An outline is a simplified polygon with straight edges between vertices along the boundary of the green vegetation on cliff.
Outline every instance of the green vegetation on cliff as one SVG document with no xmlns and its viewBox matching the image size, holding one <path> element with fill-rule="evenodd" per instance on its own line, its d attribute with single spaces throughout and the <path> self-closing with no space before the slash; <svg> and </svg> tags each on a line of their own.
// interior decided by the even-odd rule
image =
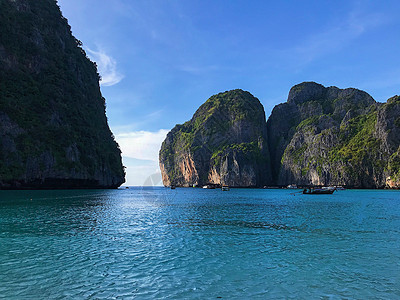
<svg viewBox="0 0 400 300">
<path fill-rule="evenodd" d="M 35 187 L 41 187 L 40 182 L 44 183 L 47 179 L 58 180 L 57 184 L 63 185 L 63 179 L 76 180 L 72 185 L 76 187 L 85 186 L 114 187 L 120 185 L 124 180 L 124 173 L 119 149 L 108 126 L 105 114 L 105 100 L 101 95 L 98 82 L 99 78 L 96 65 L 87 58 L 79 40 L 73 37 L 66 19 L 62 17 L 59 9 L 54 0 L 31 1 L 21 1 L 1 0 L 0 5 L 0 126 L 3 130 L 0 137 L 3 146 L 0 150 L 0 183 L 11 186 L 15 185 L 26 186 L 33 182 Z"/>
<path fill-rule="evenodd" d="M 211 157 L 211 161 L 212 161 L 214 165 L 220 165 L 222 159 L 228 155 L 231 151 L 239 152 L 247 156 L 251 161 L 262 164 L 269 162 L 269 158 L 262 153 L 260 145 L 255 141 L 248 143 L 232 144 L 223 146 L 218 150 L 214 151 Z"/>
<path fill-rule="evenodd" d="M 268 122 L 269 131 L 270 150 L 273 155 L 275 171 L 279 184 L 286 185 L 290 183 L 305 184 L 345 185 L 364 188 L 385 187 L 386 179 L 389 174 L 393 180 L 398 181 L 397 154 L 392 152 L 399 148 L 400 138 L 400 97 L 396 96 L 388 100 L 386 104 L 377 103 L 365 92 L 351 88 L 342 90 L 335 87 L 326 88 L 316 83 L 303 83 L 292 88 L 289 94 L 288 102 L 275 108 Z M 278 157 L 280 164 L 276 164 Z"/>
<path fill-rule="evenodd" d="M 390 156 L 388 163 L 388 170 L 390 173 L 392 181 L 393 180 L 397 182 L 400 182 L 400 146 L 397 151 Z"/>
<path fill-rule="evenodd" d="M 209 138 L 207 148 L 213 155 L 225 148 L 229 146 L 229 136 L 214 144 L 212 139 L 213 135 L 218 135 L 222 136 L 229 131 L 231 127 L 243 120 L 249 121 L 256 125 L 257 121 L 264 117 L 264 111 L 259 109 L 253 101 L 254 97 L 250 93 L 239 90 L 234 90 L 218 94 L 211 97 L 198 109 L 191 120 L 175 127 L 173 131 L 175 136 L 172 146 L 174 149 L 178 144 L 183 150 L 194 151 L 202 146 L 195 137 L 203 136 Z M 168 155 L 170 149 L 166 148 L 162 148 L 160 153 L 163 155 Z M 258 135 L 261 136 L 261 129 L 259 129 Z"/>
<path fill-rule="evenodd" d="M 213 96 L 198 109 L 191 120 L 182 125 L 177 125 L 168 135 L 161 148 L 160 157 L 164 183 L 190 186 L 194 184 L 203 184 L 209 181 L 225 183 L 237 186 L 250 186 L 259 185 L 248 179 L 257 174 L 256 178 L 263 178 L 262 183 L 284 185 L 295 183 L 302 185 L 344 185 L 352 187 L 367 188 L 383 187 L 387 184 L 393 187 L 400 187 L 400 96 L 391 97 L 385 104 L 378 103 L 367 93 L 353 88 L 341 89 L 334 87 L 327 87 L 311 82 L 305 82 L 295 86 L 290 90 L 287 102 L 277 105 L 272 112 L 265 127 L 262 126 L 264 112 L 260 103 L 248 93 L 240 90 L 234 90 Z M 237 174 L 247 169 L 243 177 Z"/>
<path fill-rule="evenodd" d="M 380 141 L 372 135 L 375 129 L 377 117 L 376 112 L 372 112 L 367 115 L 361 115 L 349 120 L 345 125 L 340 126 L 339 137 L 339 144 L 329 152 L 329 157 L 331 161 L 335 161 L 339 160 L 346 161 L 353 165 L 359 165 L 363 162 L 365 158 L 379 150 Z"/>
<path fill-rule="evenodd" d="M 217 94 L 211 97 L 196 111 L 191 120 L 181 125 L 175 126 L 168 135 L 160 150 L 160 163 L 165 174 L 164 179 L 164 184 L 172 183 L 179 185 L 205 184 L 213 180 L 220 184 L 241 185 L 238 180 L 230 178 L 231 182 L 225 182 L 221 174 L 225 174 L 226 164 L 235 161 L 239 167 L 239 178 L 242 171 L 251 173 L 246 175 L 247 182 L 243 182 L 241 186 L 263 185 L 268 175 L 262 168 L 267 169 L 268 157 L 266 134 L 265 114 L 260 102 L 249 93 L 238 89 Z"/>
</svg>

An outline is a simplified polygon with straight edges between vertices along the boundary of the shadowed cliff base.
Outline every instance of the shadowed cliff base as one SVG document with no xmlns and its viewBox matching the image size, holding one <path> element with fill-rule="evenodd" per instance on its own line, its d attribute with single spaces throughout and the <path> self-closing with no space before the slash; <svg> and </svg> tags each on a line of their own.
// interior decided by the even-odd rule
<svg viewBox="0 0 400 300">
<path fill-rule="evenodd" d="M 13 181 L 9 183 L 3 183 L 1 187 L 2 190 L 22 190 L 37 189 L 41 190 L 50 189 L 114 189 L 120 186 L 120 182 L 110 183 L 106 185 L 102 185 L 98 180 L 88 179 L 67 179 L 51 178 L 47 178 L 43 180 L 38 180 L 26 182 Z"/>
</svg>

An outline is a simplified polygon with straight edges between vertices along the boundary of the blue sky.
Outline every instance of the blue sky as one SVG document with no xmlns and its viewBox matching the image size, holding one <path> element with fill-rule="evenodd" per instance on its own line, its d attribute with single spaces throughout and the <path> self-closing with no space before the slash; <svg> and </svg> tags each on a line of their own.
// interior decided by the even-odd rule
<svg viewBox="0 0 400 300">
<path fill-rule="evenodd" d="M 383 102 L 400 91 L 400 32 L 400 1 L 276 1 L 132 0 L 58 0 L 62 13 L 68 20 L 75 37 L 81 40 L 89 57 L 97 62 L 102 79 L 101 88 L 106 101 L 109 124 L 122 149 L 124 164 L 127 168 L 127 185 L 160 184 L 158 164 L 158 149 L 167 132 L 176 124 L 189 120 L 197 108 L 213 94 L 231 89 L 240 88 L 249 91 L 261 101 L 268 116 L 275 105 L 285 101 L 291 86 L 304 81 L 315 81 L 326 86 L 353 87 L 364 90 L 377 100 Z"/>
</svg>

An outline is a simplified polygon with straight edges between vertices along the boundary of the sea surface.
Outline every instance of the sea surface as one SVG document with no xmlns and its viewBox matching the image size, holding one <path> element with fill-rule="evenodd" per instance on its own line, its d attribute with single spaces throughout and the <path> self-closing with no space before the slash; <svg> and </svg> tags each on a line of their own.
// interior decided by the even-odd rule
<svg viewBox="0 0 400 300">
<path fill-rule="evenodd" d="M 338 191 L 331 195 L 301 195 L 298 190 L 234 189 L 228 191 L 182 188 L 172 190 L 160 187 L 137 188 L 110 190 L 31 191 L 0 191 L 0 299 L 400 299 L 400 191 L 378 190 L 352 190 Z"/>
</svg>

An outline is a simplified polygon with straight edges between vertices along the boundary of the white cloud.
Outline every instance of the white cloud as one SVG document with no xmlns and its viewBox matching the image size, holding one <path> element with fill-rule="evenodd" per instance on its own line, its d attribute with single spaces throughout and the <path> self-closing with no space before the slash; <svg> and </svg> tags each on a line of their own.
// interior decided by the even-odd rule
<svg viewBox="0 0 400 300">
<path fill-rule="evenodd" d="M 167 134 L 170 131 L 165 129 L 161 129 L 155 132 L 147 131 L 137 131 L 122 133 L 116 135 L 116 139 L 122 151 L 122 155 L 127 157 L 132 158 L 143 160 L 149 160 L 158 162 L 158 155 L 161 145 Z"/>
<path fill-rule="evenodd" d="M 89 58 L 95 61 L 98 67 L 98 71 L 101 76 L 100 84 L 104 86 L 110 86 L 114 85 L 118 83 L 123 79 L 123 75 L 118 72 L 117 68 L 117 64 L 114 58 L 107 55 L 103 50 L 96 51 L 86 48 Z"/>
<path fill-rule="evenodd" d="M 126 164 L 124 160 L 124 165 L 126 168 L 126 182 L 123 184 L 126 186 L 162 186 L 161 173 L 158 164 L 154 162 L 152 165 L 146 165 L 142 166 L 132 165 Z"/>
<path fill-rule="evenodd" d="M 115 137 L 121 149 L 123 158 L 123 162 L 126 167 L 126 181 L 125 185 L 143 186 L 144 185 L 162 185 L 161 179 L 161 175 L 158 163 L 158 156 L 161 145 L 169 130 L 161 129 L 155 132 L 147 131 L 134 131 L 117 134 Z"/>
</svg>

